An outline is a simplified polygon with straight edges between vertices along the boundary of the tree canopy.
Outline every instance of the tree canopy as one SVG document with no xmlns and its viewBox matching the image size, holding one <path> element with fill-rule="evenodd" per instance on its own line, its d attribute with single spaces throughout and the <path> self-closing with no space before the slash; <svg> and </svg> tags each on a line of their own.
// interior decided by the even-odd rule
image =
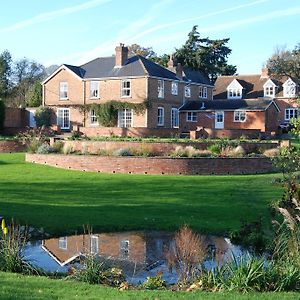
<svg viewBox="0 0 300 300">
<path fill-rule="evenodd" d="M 272 56 L 267 61 L 266 65 L 269 71 L 269 74 L 275 77 L 279 77 L 286 76 L 290 77 L 295 83 L 300 84 L 300 43 L 292 50 L 288 50 L 281 48 L 276 49 Z"/>
<path fill-rule="evenodd" d="M 236 71 L 236 66 L 228 64 L 228 57 L 232 51 L 227 45 L 229 38 L 224 39 L 220 39 L 214 40 L 207 37 L 201 38 L 196 25 L 192 29 L 192 31 L 188 35 L 188 39 L 182 47 L 176 50 L 175 55 L 179 63 L 183 65 L 191 68 L 200 71 L 208 76 L 213 83 L 219 75 L 233 75 Z"/>
</svg>

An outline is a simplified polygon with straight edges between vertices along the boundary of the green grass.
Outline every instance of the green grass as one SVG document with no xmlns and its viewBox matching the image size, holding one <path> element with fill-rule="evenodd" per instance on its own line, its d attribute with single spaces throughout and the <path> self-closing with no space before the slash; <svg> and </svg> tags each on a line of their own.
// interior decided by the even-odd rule
<svg viewBox="0 0 300 300">
<path fill-rule="evenodd" d="M 81 230 L 83 224 L 91 224 L 94 230 L 114 231 L 148 229 L 175 230 L 184 224 L 188 224 L 194 229 L 201 232 L 220 234 L 240 228 L 241 221 L 252 221 L 262 217 L 265 225 L 270 224 L 270 219 L 268 207 L 272 200 L 280 198 L 283 191 L 281 187 L 271 182 L 276 175 L 226 176 L 159 176 L 87 173 L 60 169 L 24 162 L 24 154 L 0 154 L 0 214 L 8 219 L 12 218 L 24 224 L 45 228 L 47 232 L 53 234 L 72 233 L 76 230 Z"/>
<path fill-rule="evenodd" d="M 207 293 L 198 291 L 192 292 L 153 291 L 137 291 L 133 290 L 120 292 L 116 289 L 103 286 L 91 285 L 83 283 L 55 279 L 49 279 L 45 277 L 35 277 L 9 273 L 0 272 L 0 299 L 4 300 L 8 299 L 33 300 L 42 299 L 44 300 L 61 299 L 126 299 L 130 300 L 134 299 L 145 300 L 155 299 L 159 300 L 174 299 L 189 299 L 228 300 L 277 300 L 275 299 L 285 300 L 294 299 L 292 300 L 300 299 L 300 293 L 251 293 L 247 294 L 229 293 Z"/>
</svg>

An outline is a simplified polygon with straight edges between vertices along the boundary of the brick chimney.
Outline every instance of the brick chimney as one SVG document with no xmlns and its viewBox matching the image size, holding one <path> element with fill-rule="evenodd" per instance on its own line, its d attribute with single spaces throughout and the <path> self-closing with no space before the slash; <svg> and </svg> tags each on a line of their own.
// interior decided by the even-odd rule
<svg viewBox="0 0 300 300">
<path fill-rule="evenodd" d="M 268 72 L 268 68 L 267 67 L 263 67 L 261 71 L 261 77 L 259 78 L 269 78 Z"/>
<path fill-rule="evenodd" d="M 124 44 L 120 43 L 120 45 L 115 48 L 115 67 L 120 67 L 124 66 L 126 61 L 127 61 L 128 57 L 128 47 L 124 46 Z"/>
<path fill-rule="evenodd" d="M 183 68 L 181 64 L 179 63 L 177 63 L 177 61 L 173 54 L 172 55 L 171 54 L 167 65 L 169 70 L 175 73 L 178 78 L 182 79 L 183 75 Z"/>
<path fill-rule="evenodd" d="M 183 75 L 183 68 L 181 64 L 182 63 L 178 63 L 176 67 L 176 76 L 180 79 L 182 79 Z"/>
</svg>

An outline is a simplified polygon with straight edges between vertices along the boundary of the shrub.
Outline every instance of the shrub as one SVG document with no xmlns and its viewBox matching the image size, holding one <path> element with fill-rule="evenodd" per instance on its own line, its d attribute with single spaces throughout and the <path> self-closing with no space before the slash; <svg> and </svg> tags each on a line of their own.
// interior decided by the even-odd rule
<svg viewBox="0 0 300 300">
<path fill-rule="evenodd" d="M 69 136 L 69 140 L 78 140 L 82 138 L 82 133 L 81 133 L 78 131 L 72 131 L 72 133 L 70 137 Z"/>
<path fill-rule="evenodd" d="M 192 156 L 196 158 L 197 157 L 213 157 L 214 155 L 213 153 L 208 150 L 199 150 Z"/>
<path fill-rule="evenodd" d="M 268 149 L 263 152 L 263 155 L 267 157 L 274 157 L 279 156 L 280 152 L 281 151 L 277 148 L 271 148 L 273 149 Z"/>
<path fill-rule="evenodd" d="M 42 145 L 42 142 L 38 140 L 34 139 L 32 141 L 31 140 L 27 146 L 27 151 L 30 153 L 37 153 L 38 148 Z"/>
<path fill-rule="evenodd" d="M 195 233 L 190 229 L 186 225 L 175 234 L 175 245 L 170 248 L 166 255 L 167 262 L 171 270 L 175 266 L 180 281 L 185 284 L 194 278 L 199 272 L 199 268 L 201 264 L 205 258 L 207 254 L 207 248 L 205 243 L 201 236 Z"/>
<path fill-rule="evenodd" d="M 57 140 L 59 141 L 55 141 L 52 146 L 53 150 L 53 152 L 60 153 L 63 151 L 64 143 L 63 141 Z"/>
<path fill-rule="evenodd" d="M 209 146 L 208 145 L 207 150 L 210 151 L 212 153 L 216 154 L 220 154 L 221 150 L 221 149 L 220 145 L 216 144 L 213 144 Z"/>
<path fill-rule="evenodd" d="M 54 152 L 52 147 L 48 144 L 46 143 L 44 143 L 38 147 L 36 153 L 41 154 L 46 154 Z"/>
<path fill-rule="evenodd" d="M 181 146 L 177 146 L 170 154 L 171 157 L 188 157 L 188 153 L 185 148 Z"/>
<path fill-rule="evenodd" d="M 113 152 L 113 155 L 116 156 L 132 156 L 132 154 L 130 150 L 131 149 L 126 149 L 120 148 L 122 149 L 118 149 Z"/>
<path fill-rule="evenodd" d="M 62 153 L 66 155 L 69 154 L 73 153 L 74 151 L 73 147 L 70 145 L 64 144 L 62 149 Z"/>
<path fill-rule="evenodd" d="M 36 111 L 34 116 L 36 123 L 37 126 L 40 127 L 44 126 L 49 127 L 51 124 L 51 119 L 52 109 L 48 107 L 44 107 L 40 106 Z"/>
<path fill-rule="evenodd" d="M 146 281 L 142 284 L 142 288 L 150 290 L 164 289 L 166 286 L 166 282 L 162 279 L 162 275 L 160 274 L 154 277 L 147 277 Z"/>
</svg>

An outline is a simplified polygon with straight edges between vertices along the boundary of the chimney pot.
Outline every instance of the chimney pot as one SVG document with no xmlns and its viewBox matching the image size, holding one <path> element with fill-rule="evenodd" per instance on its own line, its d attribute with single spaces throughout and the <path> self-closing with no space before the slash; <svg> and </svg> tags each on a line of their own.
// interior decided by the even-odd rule
<svg viewBox="0 0 300 300">
<path fill-rule="evenodd" d="M 268 71 L 269 71 L 267 67 L 263 67 L 261 71 L 261 78 L 269 78 Z"/>
</svg>

